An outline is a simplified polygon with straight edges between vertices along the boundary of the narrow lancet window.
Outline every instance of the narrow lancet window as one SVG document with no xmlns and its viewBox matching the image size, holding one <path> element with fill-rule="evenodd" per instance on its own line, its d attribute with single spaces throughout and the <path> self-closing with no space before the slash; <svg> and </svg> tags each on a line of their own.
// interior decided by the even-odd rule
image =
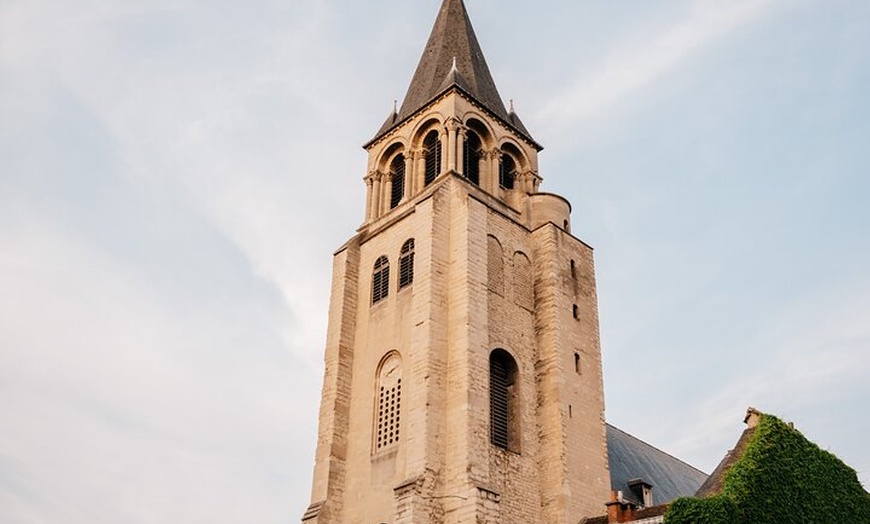
<svg viewBox="0 0 870 524">
<path fill-rule="evenodd" d="M 389 261 L 387 257 L 382 255 L 377 260 L 374 266 L 372 282 L 372 304 L 376 303 L 387 297 L 389 293 L 389 273 L 390 275 Z"/>
<path fill-rule="evenodd" d="M 399 268 L 400 273 L 399 278 L 399 290 L 413 283 L 414 275 L 414 238 L 407 240 L 403 245 L 400 253 Z"/>
<path fill-rule="evenodd" d="M 441 155 L 442 157 L 441 143 L 437 131 L 433 130 L 428 133 L 424 139 L 425 159 L 425 164 L 424 185 L 427 186 L 433 182 L 441 172 Z"/>
<path fill-rule="evenodd" d="M 397 207 L 403 198 L 404 194 L 405 178 L 405 155 L 399 154 L 392 160 L 390 167 L 390 172 L 392 179 L 392 183 L 390 207 L 391 209 Z"/>
</svg>

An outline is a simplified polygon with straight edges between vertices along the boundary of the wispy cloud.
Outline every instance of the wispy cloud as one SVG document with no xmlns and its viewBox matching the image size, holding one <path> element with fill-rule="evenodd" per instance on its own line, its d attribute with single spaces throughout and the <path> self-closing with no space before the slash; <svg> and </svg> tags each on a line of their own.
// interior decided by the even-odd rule
<svg viewBox="0 0 870 524">
<path fill-rule="evenodd" d="M 575 126 L 577 121 L 606 113 L 619 101 L 654 82 L 669 72 L 688 62 L 707 47 L 727 37 L 735 31 L 767 13 L 776 4 L 776 0 L 737 0 L 729 2 L 706 1 L 692 3 L 692 9 L 685 19 L 665 30 L 649 42 L 634 42 L 629 46 L 613 53 L 605 63 L 554 95 L 539 113 L 538 119 L 564 128 Z"/>
</svg>

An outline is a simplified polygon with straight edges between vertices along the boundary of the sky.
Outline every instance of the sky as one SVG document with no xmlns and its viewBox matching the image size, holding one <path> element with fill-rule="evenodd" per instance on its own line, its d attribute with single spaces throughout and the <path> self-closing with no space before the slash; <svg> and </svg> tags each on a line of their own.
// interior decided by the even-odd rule
<svg viewBox="0 0 870 524">
<path fill-rule="evenodd" d="M 331 273 L 331 255 L 363 222 L 365 144 L 407 87 L 441 2 L 314 0 L 0 0 L 0 520 L 4 523 L 297 523 L 309 502 Z M 564 195 L 573 203 L 572 232 L 595 248 L 608 421 L 709 473 L 737 440 L 747 406 L 778 415 L 856 469 L 865 487 L 870 486 L 870 416 L 870 146 L 870 4 L 864 0 L 623 0 L 465 1 L 498 88 L 545 150 L 539 155 L 543 190 Z"/>
</svg>

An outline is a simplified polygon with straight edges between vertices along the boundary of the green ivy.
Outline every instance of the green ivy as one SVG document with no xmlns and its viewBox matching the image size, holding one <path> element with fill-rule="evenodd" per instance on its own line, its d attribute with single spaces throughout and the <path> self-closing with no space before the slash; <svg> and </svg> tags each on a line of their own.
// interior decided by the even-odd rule
<svg viewBox="0 0 870 524">
<path fill-rule="evenodd" d="M 870 524 L 870 497 L 859 482 L 856 472 L 833 455 L 806 439 L 802 434 L 772 415 L 763 415 L 742 456 L 725 474 L 722 493 L 705 499 L 683 498 L 674 501 L 665 516 L 664 524 Z"/>
</svg>

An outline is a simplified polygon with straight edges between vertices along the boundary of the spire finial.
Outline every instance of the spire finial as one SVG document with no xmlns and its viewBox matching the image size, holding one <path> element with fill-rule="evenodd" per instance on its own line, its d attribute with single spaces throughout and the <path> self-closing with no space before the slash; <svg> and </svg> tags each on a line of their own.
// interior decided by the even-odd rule
<svg viewBox="0 0 870 524">
<path fill-rule="evenodd" d="M 453 56 L 452 64 L 451 69 L 451 73 L 458 72 L 457 61 L 457 57 L 455 56 Z"/>
<path fill-rule="evenodd" d="M 392 110 L 393 114 L 396 114 L 398 112 L 397 107 L 397 101 L 395 98 L 393 101 L 393 106 Z"/>
<path fill-rule="evenodd" d="M 510 106 L 509 113 L 513 113 L 515 112 L 514 107 L 514 100 L 512 99 L 510 99 Z"/>
</svg>

